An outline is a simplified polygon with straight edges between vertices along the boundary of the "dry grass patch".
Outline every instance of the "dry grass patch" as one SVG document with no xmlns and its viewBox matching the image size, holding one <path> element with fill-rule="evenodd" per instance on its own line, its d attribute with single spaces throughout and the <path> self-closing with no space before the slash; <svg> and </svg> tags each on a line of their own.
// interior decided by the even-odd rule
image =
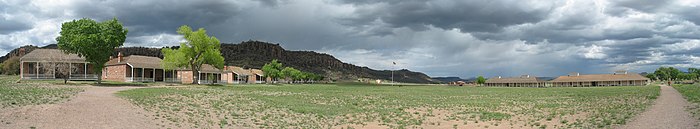
<svg viewBox="0 0 700 129">
<path fill-rule="evenodd" d="M 52 84 L 47 81 L 27 81 L 20 83 L 16 83 L 20 76 L 0 76 L 0 109 L 5 108 L 9 108 L 25 106 L 29 105 L 50 104 L 60 102 L 67 100 L 71 97 L 78 93 L 83 91 L 83 89 L 74 87 L 66 86 L 57 86 Z"/>
<path fill-rule="evenodd" d="M 462 128 L 604 128 L 622 124 L 648 107 L 659 94 L 659 86 L 574 88 L 503 88 L 479 87 L 410 86 L 399 87 L 354 85 L 306 85 L 272 86 L 250 85 L 248 86 L 157 88 L 136 89 L 117 93 L 147 110 L 156 113 L 155 118 L 163 120 L 163 124 L 167 124 L 185 128 L 317 128 Z"/>
</svg>

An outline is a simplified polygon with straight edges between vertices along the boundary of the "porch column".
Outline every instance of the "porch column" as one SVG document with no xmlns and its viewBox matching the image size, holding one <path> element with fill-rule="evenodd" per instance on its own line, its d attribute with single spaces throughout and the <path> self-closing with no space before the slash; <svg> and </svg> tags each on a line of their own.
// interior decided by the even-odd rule
<svg viewBox="0 0 700 129">
<path fill-rule="evenodd" d="M 135 68 L 131 67 L 131 82 L 134 82 L 133 78 L 134 79 L 135 78 L 134 75 L 134 69 Z"/>
<path fill-rule="evenodd" d="M 142 68 L 142 80 L 141 81 L 145 80 L 145 68 Z"/>
<path fill-rule="evenodd" d="M 84 73 L 84 77 L 87 78 L 87 63 L 84 63 L 84 71 L 85 69 Z"/>
<path fill-rule="evenodd" d="M 52 67 L 52 76 L 53 78 L 51 79 L 55 79 L 56 78 L 55 73 L 56 75 L 55 71 L 56 73 L 56 67 Z M 57 66 L 55 64 L 57 63 L 51 63 L 55 65 L 52 66 Z"/>
<path fill-rule="evenodd" d="M 72 73 L 72 63 L 69 63 L 69 76 L 68 77 L 69 79 L 73 77 L 71 77 Z"/>
<path fill-rule="evenodd" d="M 155 69 L 153 69 L 152 74 L 153 72 L 152 77 L 153 82 L 155 82 L 155 76 L 156 78 L 155 73 Z"/>
<path fill-rule="evenodd" d="M 38 74 L 39 69 L 38 71 L 39 67 L 39 63 L 35 63 L 35 74 L 36 78 L 40 77 L 38 76 L 39 72 Z"/>
<path fill-rule="evenodd" d="M 23 69 L 24 63 L 22 60 L 20 63 L 20 78 L 21 78 L 25 77 L 23 76 L 24 70 Z"/>
</svg>

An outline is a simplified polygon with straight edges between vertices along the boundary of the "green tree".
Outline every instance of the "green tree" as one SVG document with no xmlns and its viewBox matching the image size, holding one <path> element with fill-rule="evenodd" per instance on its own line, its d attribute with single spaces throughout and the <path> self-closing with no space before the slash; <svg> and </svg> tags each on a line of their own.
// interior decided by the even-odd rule
<svg viewBox="0 0 700 129">
<path fill-rule="evenodd" d="M 659 67 L 654 73 L 660 80 L 664 80 L 668 81 L 672 80 L 677 79 L 678 75 L 682 72 L 681 71 L 675 68 L 671 67 Z"/>
<path fill-rule="evenodd" d="M 693 73 L 681 73 L 679 74 L 678 74 L 677 78 L 683 80 L 692 80 L 698 77 L 697 76 L 697 75 Z"/>
<path fill-rule="evenodd" d="M 75 20 L 63 23 L 61 28 L 60 35 L 56 38 L 58 47 L 61 50 L 67 53 L 73 53 L 85 58 L 85 60 L 93 65 L 93 69 L 97 75 L 101 75 L 105 64 L 109 59 L 115 48 L 122 46 L 126 38 L 128 31 L 125 27 L 124 29 L 122 25 L 116 18 L 98 23 L 92 19 L 84 18 L 79 20 Z M 98 83 L 101 83 L 101 77 L 98 77 Z"/>
<path fill-rule="evenodd" d="M 700 78 L 700 69 L 696 68 L 688 68 L 688 72 L 693 74 L 697 77 L 692 79 L 700 79 L 699 76 Z"/>
<path fill-rule="evenodd" d="M 201 28 L 194 32 L 188 25 L 182 25 L 177 31 L 177 33 L 183 35 L 187 42 L 180 43 L 180 47 L 178 49 L 174 49 L 166 48 L 162 50 L 164 57 L 162 65 L 164 69 L 171 70 L 179 68 L 186 68 L 191 70 L 193 75 L 193 83 L 198 84 L 197 80 L 199 79 L 199 72 L 203 64 L 208 64 L 214 66 L 215 68 L 222 69 L 224 65 L 224 59 L 220 51 L 220 41 L 216 37 L 212 36 L 208 36 L 205 29 Z"/>
<path fill-rule="evenodd" d="M 305 83 L 310 82 L 313 78 L 314 74 L 309 72 L 302 72 L 301 75 L 301 80 Z"/>
<path fill-rule="evenodd" d="M 277 59 L 273 59 L 270 63 L 266 63 L 262 68 L 262 70 L 265 76 L 272 78 L 274 80 L 276 80 L 282 77 L 281 71 L 282 69 L 282 65 Z"/>
<path fill-rule="evenodd" d="M 301 73 L 302 72 L 294 68 L 290 67 L 285 67 L 285 68 L 281 70 L 282 75 L 288 82 L 293 83 L 295 79 L 296 80 L 299 79 Z"/>
<path fill-rule="evenodd" d="M 656 75 L 652 73 L 648 73 L 648 74 L 644 76 L 652 80 L 657 80 L 657 79 Z"/>
<path fill-rule="evenodd" d="M 476 81 L 478 85 L 479 84 L 484 84 L 486 79 L 482 76 L 478 76 Z"/>
<path fill-rule="evenodd" d="M 1 66 L 2 66 L 1 71 L 3 71 L 3 74 L 10 75 L 15 75 L 19 74 L 20 68 L 20 66 L 19 57 L 13 56 L 4 61 Z"/>
</svg>

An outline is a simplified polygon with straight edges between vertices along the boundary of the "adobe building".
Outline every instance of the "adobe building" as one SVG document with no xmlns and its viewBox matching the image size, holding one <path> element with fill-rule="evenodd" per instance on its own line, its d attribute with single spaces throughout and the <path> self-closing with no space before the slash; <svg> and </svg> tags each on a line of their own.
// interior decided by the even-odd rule
<svg viewBox="0 0 700 129">
<path fill-rule="evenodd" d="M 222 80 L 226 80 L 229 84 L 260 84 L 273 81 L 270 77 L 265 77 L 263 71 L 258 69 L 245 69 L 240 67 L 234 66 L 225 66 L 224 71 L 222 74 Z"/>
<path fill-rule="evenodd" d="M 228 83 L 222 76 L 223 73 L 224 75 L 224 71 L 207 64 L 203 64 L 199 71 L 199 72 L 198 84 L 223 84 Z M 183 76 L 187 76 L 191 77 L 192 76 L 191 72 L 189 75 L 181 75 Z M 179 70 L 182 71 L 191 71 L 189 70 Z"/>
<path fill-rule="evenodd" d="M 116 58 L 112 58 L 107 62 L 102 75 L 103 80 L 122 82 L 165 82 L 189 84 L 193 83 L 194 79 L 191 70 L 182 69 L 174 70 L 166 70 L 161 66 L 162 59 L 155 57 L 135 55 L 132 55 L 124 57 L 120 52 Z M 200 84 L 206 84 L 225 83 L 221 78 L 222 71 L 210 65 L 204 64 L 199 72 L 200 78 L 196 81 Z"/>
<path fill-rule="evenodd" d="M 76 54 L 68 54 L 61 51 L 57 49 L 36 49 L 31 52 L 23 56 L 24 49 L 20 49 L 20 55 L 23 55 L 20 59 L 20 75 L 21 79 L 62 79 L 62 76 L 68 76 L 69 80 L 97 80 L 99 76 L 95 73 L 93 69 L 93 65 L 83 59 Z M 70 64 L 68 69 L 73 69 L 68 75 L 60 75 L 57 73 L 55 68 L 46 68 L 51 67 L 53 63 L 66 63 Z"/>
<path fill-rule="evenodd" d="M 558 77 L 550 82 L 553 87 L 577 87 L 600 86 L 640 86 L 649 85 L 650 79 L 640 75 L 636 73 L 629 73 L 625 71 L 618 71 L 612 74 L 596 74 L 582 75 L 579 73 L 572 73 L 566 76 L 562 76 Z"/>
<path fill-rule="evenodd" d="M 225 66 L 224 69 L 225 73 L 223 74 L 222 75 L 223 80 L 228 80 L 226 81 L 230 84 L 243 84 L 248 83 L 248 77 L 251 75 L 250 70 L 246 70 L 240 67 L 232 66 Z"/>
<path fill-rule="evenodd" d="M 270 82 L 273 80 L 269 77 L 266 78 L 263 71 L 258 69 L 250 69 L 251 76 L 249 78 L 249 83 L 261 84 L 262 83 Z"/>
<path fill-rule="evenodd" d="M 497 87 L 547 87 L 548 85 L 547 80 L 540 78 L 528 75 L 523 75 L 519 77 L 510 77 L 506 78 L 501 76 L 490 78 L 489 79 L 485 81 L 484 86 Z"/>
<path fill-rule="evenodd" d="M 176 75 L 176 71 L 170 70 L 164 70 L 161 65 L 162 59 L 156 57 L 133 55 L 125 57 L 119 52 L 117 58 L 113 58 L 108 61 L 105 65 L 102 76 L 103 80 L 122 82 L 180 82 L 180 79 Z"/>
</svg>

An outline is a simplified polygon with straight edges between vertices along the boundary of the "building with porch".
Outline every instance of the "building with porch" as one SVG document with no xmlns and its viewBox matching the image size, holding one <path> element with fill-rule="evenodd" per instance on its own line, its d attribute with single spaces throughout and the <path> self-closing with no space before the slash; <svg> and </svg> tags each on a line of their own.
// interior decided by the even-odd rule
<svg viewBox="0 0 700 129">
<path fill-rule="evenodd" d="M 579 87 L 600 86 L 640 86 L 649 85 L 650 79 L 640 75 L 636 73 L 629 73 L 625 71 L 618 71 L 612 74 L 596 74 L 582 75 L 579 73 L 572 73 L 568 75 L 558 77 L 550 82 L 553 87 Z"/>
<path fill-rule="evenodd" d="M 501 77 L 501 76 L 490 78 L 489 79 L 485 81 L 484 86 L 499 87 L 547 87 L 548 85 L 547 80 L 533 76 L 527 75 L 523 75 L 519 77 Z"/>
<path fill-rule="evenodd" d="M 212 66 L 207 64 L 203 64 L 199 71 L 198 85 L 199 84 L 224 84 L 228 83 L 228 80 L 224 79 L 226 78 L 221 75 L 229 75 L 224 73 L 228 73 L 229 72 L 222 70 L 221 70 Z M 190 73 L 188 74 L 184 74 L 181 76 L 186 76 L 190 77 L 193 75 Z M 182 71 L 186 71 L 191 72 L 190 70 L 179 70 L 178 72 Z"/>
<path fill-rule="evenodd" d="M 108 61 L 105 66 L 102 76 L 103 80 L 123 82 L 177 82 L 175 83 L 181 82 L 182 77 L 177 74 L 177 71 L 173 70 L 164 70 L 161 65 L 162 59 L 155 57 L 135 55 L 132 55 L 124 57 L 120 52 L 117 57 L 118 58 L 113 58 Z"/>
<path fill-rule="evenodd" d="M 224 69 L 225 73 L 221 76 L 225 79 L 222 80 L 227 80 L 228 83 L 233 84 L 243 84 L 248 83 L 248 77 L 251 75 L 250 70 L 246 70 L 240 67 L 232 66 L 225 66 Z"/>
<path fill-rule="evenodd" d="M 120 52 L 117 57 L 112 59 L 106 63 L 102 76 L 104 80 L 124 82 L 167 82 L 189 84 L 193 83 L 195 81 L 191 70 L 186 69 L 166 70 L 161 66 L 162 59 L 155 57 L 137 55 L 123 56 Z M 199 77 L 196 81 L 200 84 L 207 84 L 226 83 L 227 81 L 222 79 L 222 71 L 210 65 L 204 64 L 199 71 Z"/>
<path fill-rule="evenodd" d="M 270 82 L 273 80 L 269 77 L 265 77 L 263 71 L 259 69 L 250 69 L 251 76 L 249 78 L 249 83 L 261 84 L 262 83 Z"/>
<path fill-rule="evenodd" d="M 93 69 L 93 65 L 83 59 L 76 54 L 69 54 L 65 53 L 60 50 L 56 49 L 36 49 L 31 52 L 25 55 L 20 58 L 20 75 L 21 79 L 63 79 L 63 77 L 68 76 L 68 80 L 97 80 L 99 76 L 95 73 Z M 65 63 L 70 64 L 68 69 L 71 69 L 68 75 L 61 75 L 57 72 L 56 68 L 47 68 L 50 67 L 55 67 L 54 63 Z M 24 52 L 24 49 L 19 51 Z"/>
</svg>

